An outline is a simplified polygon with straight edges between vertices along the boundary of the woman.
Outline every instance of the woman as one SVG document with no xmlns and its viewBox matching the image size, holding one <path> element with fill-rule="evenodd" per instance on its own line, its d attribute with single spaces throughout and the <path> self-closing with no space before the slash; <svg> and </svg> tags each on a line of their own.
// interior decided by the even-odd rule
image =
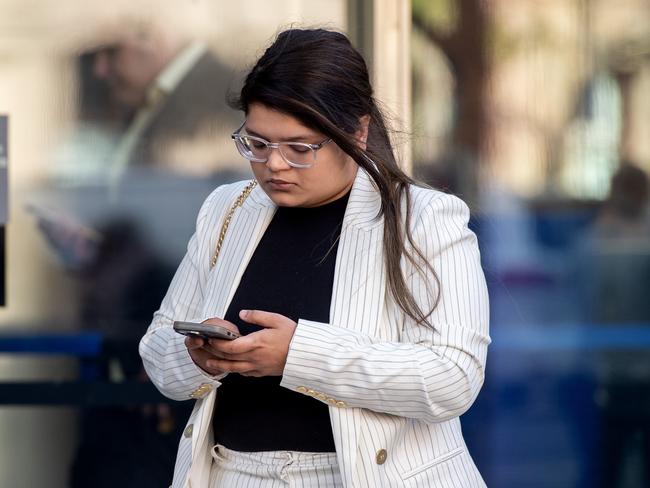
<svg viewBox="0 0 650 488">
<path fill-rule="evenodd" d="M 257 186 L 242 182 L 216 188 L 198 214 L 196 234 L 140 347 L 146 369 L 159 389 L 171 399 L 197 399 L 179 448 L 173 487 L 326 486 L 364 487 L 407 486 L 476 487 L 485 485 L 464 445 L 458 417 L 473 403 L 482 384 L 488 343 L 488 301 L 475 235 L 467 229 L 468 209 L 459 199 L 418 185 L 397 166 L 382 115 L 374 101 L 365 62 L 343 34 L 328 31 L 291 29 L 280 34 L 249 72 L 236 104 L 246 115 L 244 124 L 232 135 L 238 150 L 250 162 Z M 186 339 L 172 331 L 173 320 L 203 321 L 241 331 L 242 336 L 234 341 Z"/>
</svg>

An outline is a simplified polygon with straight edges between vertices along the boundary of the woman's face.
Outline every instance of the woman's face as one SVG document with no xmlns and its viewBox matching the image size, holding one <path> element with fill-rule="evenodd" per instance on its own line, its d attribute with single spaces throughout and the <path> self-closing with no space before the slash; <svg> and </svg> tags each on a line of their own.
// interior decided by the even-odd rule
<svg viewBox="0 0 650 488">
<path fill-rule="evenodd" d="M 266 193 L 276 205 L 290 207 L 314 207 L 334 201 L 347 193 L 353 184 L 358 166 L 356 162 L 344 152 L 333 141 L 322 146 L 317 152 L 315 164 L 308 168 L 295 168 L 286 163 L 277 149 L 272 150 L 266 163 L 251 162 L 251 167 L 257 181 Z M 242 132 L 262 138 L 270 142 L 290 141 L 317 144 L 328 138 L 324 135 L 305 126 L 295 118 L 289 115 L 269 108 L 259 103 L 254 103 L 249 106 L 248 116 Z"/>
</svg>

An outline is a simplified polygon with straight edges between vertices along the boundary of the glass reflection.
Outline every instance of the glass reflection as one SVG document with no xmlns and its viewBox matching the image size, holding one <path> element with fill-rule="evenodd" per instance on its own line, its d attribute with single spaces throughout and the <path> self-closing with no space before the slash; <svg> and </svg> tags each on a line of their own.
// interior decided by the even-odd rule
<svg viewBox="0 0 650 488">
<path fill-rule="evenodd" d="M 647 91 L 650 69 L 650 17 L 643 0 L 617 4 L 595 0 L 540 2 L 413 1 L 413 102 L 415 171 L 430 183 L 458 194 L 473 204 L 474 227 L 480 235 L 484 264 L 490 284 L 493 336 L 485 388 L 464 422 L 464 430 L 489 487 L 527 486 L 626 487 L 650 486 L 650 367 L 646 358 L 650 357 L 650 217 L 648 213 L 647 185 L 650 160 L 647 135 L 650 125 Z"/>
</svg>

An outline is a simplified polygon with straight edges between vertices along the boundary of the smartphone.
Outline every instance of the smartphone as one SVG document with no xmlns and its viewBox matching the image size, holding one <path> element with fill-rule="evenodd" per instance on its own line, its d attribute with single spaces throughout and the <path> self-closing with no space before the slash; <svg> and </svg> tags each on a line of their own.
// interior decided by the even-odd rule
<svg viewBox="0 0 650 488">
<path fill-rule="evenodd" d="M 206 339 L 215 338 L 219 339 L 232 340 L 241 336 L 239 334 L 228 329 L 217 325 L 182 321 L 174 321 L 173 327 L 176 332 L 188 336 L 198 336 Z"/>
</svg>

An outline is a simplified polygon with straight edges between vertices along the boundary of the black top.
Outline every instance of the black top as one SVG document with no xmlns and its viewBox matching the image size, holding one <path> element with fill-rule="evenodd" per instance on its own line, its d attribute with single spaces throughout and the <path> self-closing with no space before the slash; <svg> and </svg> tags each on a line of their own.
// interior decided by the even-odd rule
<svg viewBox="0 0 650 488">
<path fill-rule="evenodd" d="M 237 325 L 241 333 L 245 335 L 261 328 L 244 322 L 238 317 L 240 309 L 253 309 L 279 313 L 297 322 L 299 318 L 328 323 L 339 236 L 349 194 L 328 204 L 311 208 L 279 207 L 249 262 L 224 318 Z M 311 452 L 335 452 L 328 407 L 324 402 L 280 386 L 281 376 L 256 378 L 232 373 L 223 379 L 218 391 L 213 423 L 215 441 L 231 449 L 248 452 L 259 451 L 284 450 Z"/>
</svg>

